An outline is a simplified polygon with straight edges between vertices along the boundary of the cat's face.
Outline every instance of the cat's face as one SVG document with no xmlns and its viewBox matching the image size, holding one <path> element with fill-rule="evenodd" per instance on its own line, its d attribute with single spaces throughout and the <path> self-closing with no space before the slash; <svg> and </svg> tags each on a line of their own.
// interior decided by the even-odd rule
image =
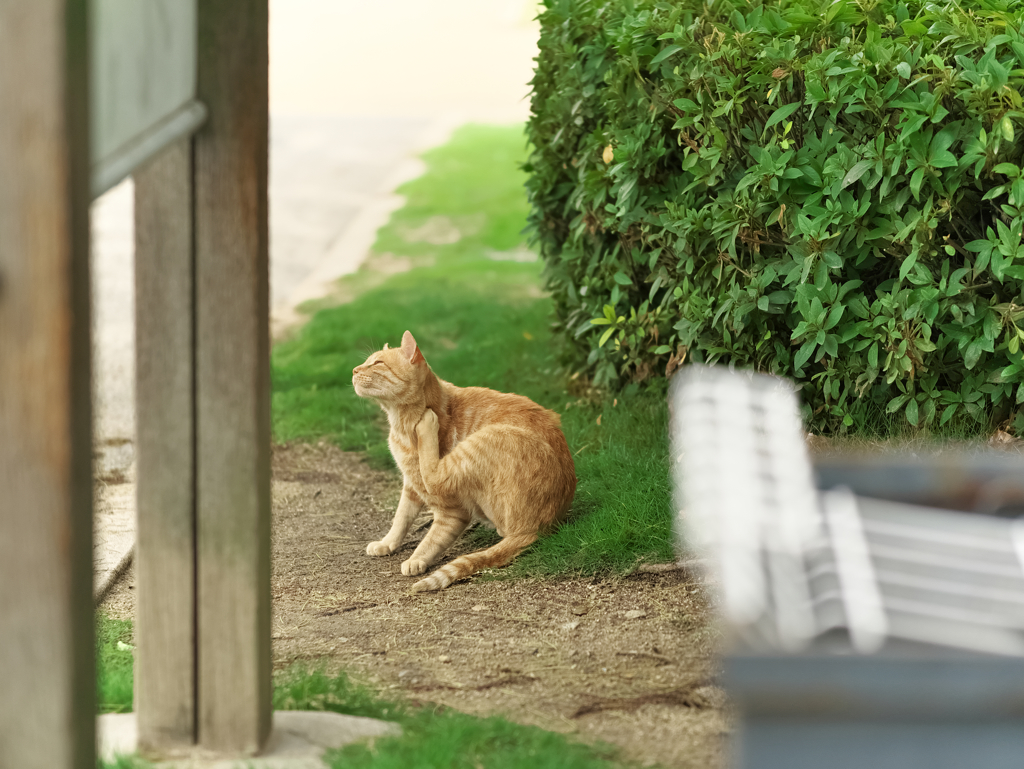
<svg viewBox="0 0 1024 769">
<path fill-rule="evenodd" d="M 353 370 L 353 385 L 357 395 L 373 399 L 386 404 L 398 404 L 414 400 L 421 394 L 428 367 L 411 333 L 407 330 L 403 337 L 401 348 L 390 348 L 386 345 L 383 349 L 370 355 L 364 363 Z"/>
</svg>

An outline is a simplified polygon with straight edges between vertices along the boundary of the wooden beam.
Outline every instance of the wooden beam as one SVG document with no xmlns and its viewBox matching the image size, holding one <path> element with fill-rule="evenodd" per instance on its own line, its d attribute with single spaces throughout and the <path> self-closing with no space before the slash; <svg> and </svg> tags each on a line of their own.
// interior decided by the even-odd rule
<svg viewBox="0 0 1024 769">
<path fill-rule="evenodd" d="M 204 749 L 254 754 L 263 747 L 271 722 L 270 572 L 270 506 L 269 461 L 270 429 L 268 296 L 267 147 L 268 97 L 267 0 L 223 0 L 199 3 L 198 98 L 209 107 L 209 123 L 195 136 L 196 360 L 196 412 L 199 743 Z"/>
<path fill-rule="evenodd" d="M 0 767 L 94 768 L 95 701 L 92 598 L 92 527 L 90 336 L 88 249 L 88 185 L 86 11 L 85 0 L 3 0 L 0 4 L 0 437 L 0 755 Z"/>
<path fill-rule="evenodd" d="M 136 307 L 137 500 L 136 571 L 137 586 L 135 708 L 137 713 L 140 751 L 155 754 L 171 754 L 196 742 L 195 563 L 194 297 L 192 140 L 188 139 L 171 146 L 135 173 Z"/>
</svg>

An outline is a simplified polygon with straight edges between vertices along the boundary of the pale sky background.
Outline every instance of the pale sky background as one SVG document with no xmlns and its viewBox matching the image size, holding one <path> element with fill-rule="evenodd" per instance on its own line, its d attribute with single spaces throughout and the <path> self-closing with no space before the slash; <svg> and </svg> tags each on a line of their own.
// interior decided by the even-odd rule
<svg viewBox="0 0 1024 769">
<path fill-rule="evenodd" d="M 290 116 L 323 114 L 379 116 L 462 117 L 467 121 L 505 123 L 525 120 L 529 113 L 528 93 L 538 33 L 536 0 L 270 0 L 270 113 Z"/>
</svg>

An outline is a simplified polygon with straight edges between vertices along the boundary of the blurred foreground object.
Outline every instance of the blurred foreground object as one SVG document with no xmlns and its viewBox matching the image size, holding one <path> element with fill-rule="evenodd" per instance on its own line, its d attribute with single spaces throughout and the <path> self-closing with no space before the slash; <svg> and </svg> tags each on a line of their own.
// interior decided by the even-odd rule
<svg viewBox="0 0 1024 769">
<path fill-rule="evenodd" d="M 777 377 L 693 365 L 677 376 L 670 394 L 678 535 L 686 556 L 703 561 L 728 643 L 725 683 L 743 715 L 734 763 L 750 769 L 820 767 L 924 768 L 963 767 L 1018 767 L 1024 764 L 1024 526 L 1016 517 L 1024 510 L 1024 463 L 1021 458 L 986 454 L 903 459 L 891 457 L 831 459 L 811 470 L 793 385 Z"/>
</svg>

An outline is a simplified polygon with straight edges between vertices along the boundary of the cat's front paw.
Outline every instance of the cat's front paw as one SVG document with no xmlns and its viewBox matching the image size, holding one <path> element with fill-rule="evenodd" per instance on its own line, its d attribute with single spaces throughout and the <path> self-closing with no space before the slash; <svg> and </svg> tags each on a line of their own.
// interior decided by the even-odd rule
<svg viewBox="0 0 1024 769">
<path fill-rule="evenodd" d="M 395 550 L 390 545 L 383 541 L 378 541 L 369 543 L 366 549 L 367 554 L 371 556 L 386 556 L 391 554 Z"/>
<path fill-rule="evenodd" d="M 433 410 L 428 408 L 424 413 L 416 427 L 417 434 L 421 439 L 432 435 L 436 435 L 438 430 L 438 419 L 436 414 Z"/>
<path fill-rule="evenodd" d="M 429 564 L 424 560 L 416 558 L 411 558 L 402 563 L 401 568 L 403 575 L 408 576 L 414 576 L 422 574 L 427 571 Z"/>
</svg>

